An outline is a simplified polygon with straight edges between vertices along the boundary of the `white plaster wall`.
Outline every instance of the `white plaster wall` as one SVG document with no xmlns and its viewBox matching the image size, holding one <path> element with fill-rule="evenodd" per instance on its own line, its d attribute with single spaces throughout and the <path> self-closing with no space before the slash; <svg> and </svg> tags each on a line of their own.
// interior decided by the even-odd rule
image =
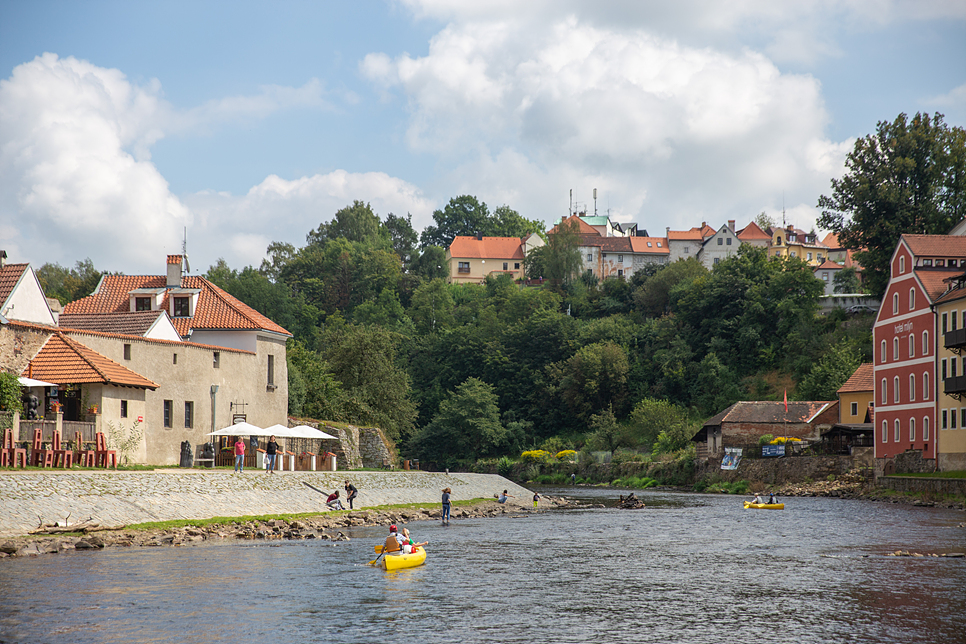
<svg viewBox="0 0 966 644">
<path fill-rule="evenodd" d="M 55 325 L 56 323 L 48 305 L 42 289 L 33 269 L 28 266 L 17 285 L 8 299 L 4 310 L 0 313 L 9 319 L 48 325 Z"/>
</svg>

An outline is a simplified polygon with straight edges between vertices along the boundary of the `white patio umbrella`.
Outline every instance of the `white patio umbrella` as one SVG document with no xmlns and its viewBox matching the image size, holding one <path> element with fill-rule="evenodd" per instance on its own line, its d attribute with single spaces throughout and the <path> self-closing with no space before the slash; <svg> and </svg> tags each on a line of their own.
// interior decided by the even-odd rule
<svg viewBox="0 0 966 644">
<path fill-rule="evenodd" d="M 22 376 L 18 377 L 18 381 L 21 386 L 28 387 L 57 387 L 57 384 L 34 379 Z"/>
<path fill-rule="evenodd" d="M 251 435 L 258 436 L 271 435 L 264 433 L 267 431 L 246 422 L 242 422 L 205 434 L 211 436 L 242 436 Z"/>
<path fill-rule="evenodd" d="M 321 439 L 328 439 L 337 440 L 338 438 L 315 428 L 309 426 L 301 425 L 291 428 L 291 430 L 298 433 L 298 437 L 304 438 Z"/>
</svg>

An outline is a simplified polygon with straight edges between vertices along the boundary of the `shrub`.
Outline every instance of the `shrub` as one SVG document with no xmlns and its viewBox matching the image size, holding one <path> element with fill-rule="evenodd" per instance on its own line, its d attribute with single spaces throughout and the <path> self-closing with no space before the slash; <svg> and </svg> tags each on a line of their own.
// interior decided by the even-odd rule
<svg viewBox="0 0 966 644">
<path fill-rule="evenodd" d="M 758 445 L 763 446 L 767 444 L 771 444 L 775 437 L 771 434 L 764 434 L 758 438 Z"/>
<path fill-rule="evenodd" d="M 557 460 L 572 462 L 576 461 L 577 454 L 576 450 L 568 449 L 557 452 L 554 456 Z"/>
<path fill-rule="evenodd" d="M 499 475 L 504 477 L 508 479 L 512 471 L 513 465 L 513 461 L 507 457 L 503 456 L 498 460 L 497 465 L 497 471 Z"/>
<path fill-rule="evenodd" d="M 524 463 L 529 463 L 529 464 L 546 462 L 550 455 L 546 450 L 531 450 L 522 452 L 521 457 Z"/>
</svg>

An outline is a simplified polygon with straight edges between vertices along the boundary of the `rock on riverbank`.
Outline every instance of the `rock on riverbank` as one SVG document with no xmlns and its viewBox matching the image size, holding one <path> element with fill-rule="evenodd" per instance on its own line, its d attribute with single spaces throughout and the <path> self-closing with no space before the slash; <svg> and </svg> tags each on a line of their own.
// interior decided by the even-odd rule
<svg viewBox="0 0 966 644">
<path fill-rule="evenodd" d="M 386 526 L 441 518 L 441 509 L 413 508 L 402 508 L 376 511 L 335 512 L 300 518 L 296 520 L 273 519 L 264 521 L 239 519 L 235 522 L 195 526 L 191 525 L 165 530 L 160 529 L 134 530 L 129 529 L 103 530 L 80 536 L 52 536 L 38 535 L 17 537 L 0 542 L 0 558 L 54 554 L 71 550 L 98 549 L 109 547 L 139 547 L 180 546 L 211 540 L 285 540 L 318 539 L 336 541 L 350 540 L 343 530 L 364 526 Z M 499 504 L 494 499 L 452 508 L 451 520 L 504 516 L 522 516 L 542 510 L 523 504 Z M 570 505 L 566 499 L 541 496 L 542 509 Z"/>
</svg>

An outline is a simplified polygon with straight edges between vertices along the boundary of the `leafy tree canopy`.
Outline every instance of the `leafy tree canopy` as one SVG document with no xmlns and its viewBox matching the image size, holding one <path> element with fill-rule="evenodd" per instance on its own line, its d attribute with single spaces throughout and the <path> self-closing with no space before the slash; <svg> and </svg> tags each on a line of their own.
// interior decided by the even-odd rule
<svg viewBox="0 0 966 644">
<path fill-rule="evenodd" d="M 95 269 L 91 260 L 87 259 L 76 262 L 74 269 L 68 269 L 56 263 L 47 263 L 40 267 L 36 272 L 44 292 L 46 296 L 55 298 L 63 305 L 90 295 L 97 286 L 101 278 L 105 273 Z"/>
<path fill-rule="evenodd" d="M 832 179 L 832 195 L 821 195 L 817 206 L 823 210 L 818 220 L 819 226 L 836 233 L 841 244 L 854 251 L 857 261 L 866 269 L 866 286 L 876 296 L 883 295 L 889 279 L 889 261 L 901 234 L 945 234 L 966 216 L 966 129 L 946 126 L 941 114 L 930 115 L 918 113 L 910 120 L 903 112 L 892 122 L 878 122 L 876 133 L 860 138 L 846 160 L 846 174 L 840 179 Z"/>
</svg>

